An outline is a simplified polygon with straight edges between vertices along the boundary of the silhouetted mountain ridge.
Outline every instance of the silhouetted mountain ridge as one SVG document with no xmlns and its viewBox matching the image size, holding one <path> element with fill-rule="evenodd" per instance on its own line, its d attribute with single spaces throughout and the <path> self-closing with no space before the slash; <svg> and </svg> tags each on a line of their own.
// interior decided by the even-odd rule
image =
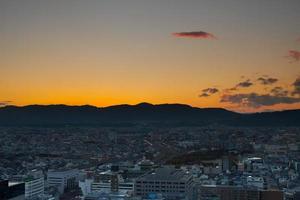
<svg viewBox="0 0 300 200">
<path fill-rule="evenodd" d="M 31 105 L 19 107 L 20 106 L 6 106 L 0 108 L 0 126 L 25 126 L 70 125 L 83 125 L 87 126 L 92 125 L 110 125 L 124 123 L 134 124 L 143 122 L 158 123 L 162 124 L 166 123 L 170 125 L 174 124 L 191 125 L 207 125 L 216 124 L 234 126 L 300 126 L 300 110 L 293 110 L 270 112 L 263 113 L 245 114 L 236 113 L 222 108 L 198 108 L 183 104 L 161 104 L 155 105 L 147 103 L 142 103 L 135 105 L 129 105 L 125 104 L 106 107 L 101 108 L 88 105 L 79 106 L 57 105 Z"/>
</svg>

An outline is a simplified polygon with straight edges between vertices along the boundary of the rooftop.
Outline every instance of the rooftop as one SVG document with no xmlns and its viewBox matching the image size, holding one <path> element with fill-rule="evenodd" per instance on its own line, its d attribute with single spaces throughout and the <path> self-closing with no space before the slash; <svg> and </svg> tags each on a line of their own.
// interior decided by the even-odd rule
<svg viewBox="0 0 300 200">
<path fill-rule="evenodd" d="M 177 169 L 171 166 L 167 166 L 156 169 L 153 171 L 138 178 L 140 180 L 156 180 L 173 181 L 186 181 L 190 179 L 191 175 L 187 173 L 180 169 Z"/>
</svg>

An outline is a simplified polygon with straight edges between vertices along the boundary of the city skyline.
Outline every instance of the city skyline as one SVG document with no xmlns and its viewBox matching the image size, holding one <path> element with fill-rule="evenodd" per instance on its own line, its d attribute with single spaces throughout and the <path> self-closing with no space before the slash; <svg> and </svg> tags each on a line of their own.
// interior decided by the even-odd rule
<svg viewBox="0 0 300 200">
<path fill-rule="evenodd" d="M 220 107 L 240 112 L 256 112 L 273 110 L 300 109 L 300 23 L 300 4 L 298 0 L 252 1 L 193 1 L 139 1 L 135 0 L 119 1 L 54 1 L 15 1 L 1 0 L 0 5 L 0 22 L 1 26 L 0 39 L 0 106 L 10 105 L 53 104 L 83 105 L 88 104 L 100 107 L 119 104 L 137 104 L 141 102 L 147 102 L 155 104 L 170 103 L 188 104 L 197 107 Z"/>
</svg>

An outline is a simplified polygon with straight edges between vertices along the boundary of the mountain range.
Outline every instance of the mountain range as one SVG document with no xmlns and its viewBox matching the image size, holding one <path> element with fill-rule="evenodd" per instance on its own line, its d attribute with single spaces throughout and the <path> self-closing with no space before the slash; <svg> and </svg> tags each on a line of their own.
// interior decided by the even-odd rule
<svg viewBox="0 0 300 200">
<path fill-rule="evenodd" d="M 291 110 L 271 112 L 244 114 L 234 112 L 221 108 L 198 108 L 183 104 L 163 104 L 155 105 L 147 103 L 142 103 L 135 105 L 118 105 L 101 108 L 87 105 L 79 106 L 57 105 L 40 105 L 16 106 L 5 106 L 0 108 L 0 126 L 129 126 L 139 124 L 151 124 L 165 126 L 199 126 L 214 125 L 237 126 L 300 126 L 300 110 Z"/>
</svg>

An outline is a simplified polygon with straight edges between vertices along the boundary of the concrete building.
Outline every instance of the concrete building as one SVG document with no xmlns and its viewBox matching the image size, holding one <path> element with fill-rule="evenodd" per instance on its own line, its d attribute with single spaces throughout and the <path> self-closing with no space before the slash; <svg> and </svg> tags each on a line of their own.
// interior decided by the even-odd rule
<svg viewBox="0 0 300 200">
<path fill-rule="evenodd" d="M 47 174 L 47 180 L 48 186 L 52 186 L 57 188 L 60 194 L 62 194 L 66 191 L 65 190 L 75 189 L 74 188 L 78 187 L 78 178 L 79 174 L 78 170 L 74 169 L 75 170 L 61 170 L 57 171 L 49 170 Z"/>
<path fill-rule="evenodd" d="M 246 178 L 246 182 L 247 186 L 252 187 L 258 188 L 260 189 L 264 189 L 264 179 L 261 177 L 249 176 Z"/>
<path fill-rule="evenodd" d="M 24 189 L 25 199 L 31 200 L 38 199 L 38 198 L 43 196 L 44 194 L 45 183 L 44 179 L 44 175 L 42 171 L 40 170 L 33 170 L 24 175 L 15 175 L 9 180 L 11 180 L 10 184 L 13 184 L 24 183 Z"/>
<path fill-rule="evenodd" d="M 129 181 L 125 181 L 120 174 L 118 174 L 114 172 L 109 171 L 107 172 L 103 172 L 99 174 L 88 175 L 88 177 L 83 181 L 79 181 L 79 186 L 81 189 L 83 196 L 91 198 L 95 196 L 98 196 L 102 194 L 106 194 L 109 196 L 113 195 L 122 196 L 132 196 L 134 189 L 134 183 Z"/>
<path fill-rule="evenodd" d="M 136 179 L 135 184 L 135 189 L 134 191 L 136 196 L 146 197 L 150 194 L 161 194 L 165 198 L 170 200 L 175 199 L 193 199 L 193 183 L 192 176 L 180 169 L 175 168 L 170 166 L 164 166 L 166 167 L 159 168 L 140 177 Z"/>
<path fill-rule="evenodd" d="M 202 185 L 199 187 L 198 196 L 198 200 L 283 200 L 283 192 L 278 190 L 262 190 L 250 188 L 245 188 L 241 186 L 231 186 L 211 185 Z"/>
<path fill-rule="evenodd" d="M 31 200 L 36 199 L 44 195 L 44 178 L 43 176 L 41 177 L 36 177 L 38 178 L 32 177 L 28 177 L 24 179 L 25 185 L 25 199 Z"/>
</svg>

